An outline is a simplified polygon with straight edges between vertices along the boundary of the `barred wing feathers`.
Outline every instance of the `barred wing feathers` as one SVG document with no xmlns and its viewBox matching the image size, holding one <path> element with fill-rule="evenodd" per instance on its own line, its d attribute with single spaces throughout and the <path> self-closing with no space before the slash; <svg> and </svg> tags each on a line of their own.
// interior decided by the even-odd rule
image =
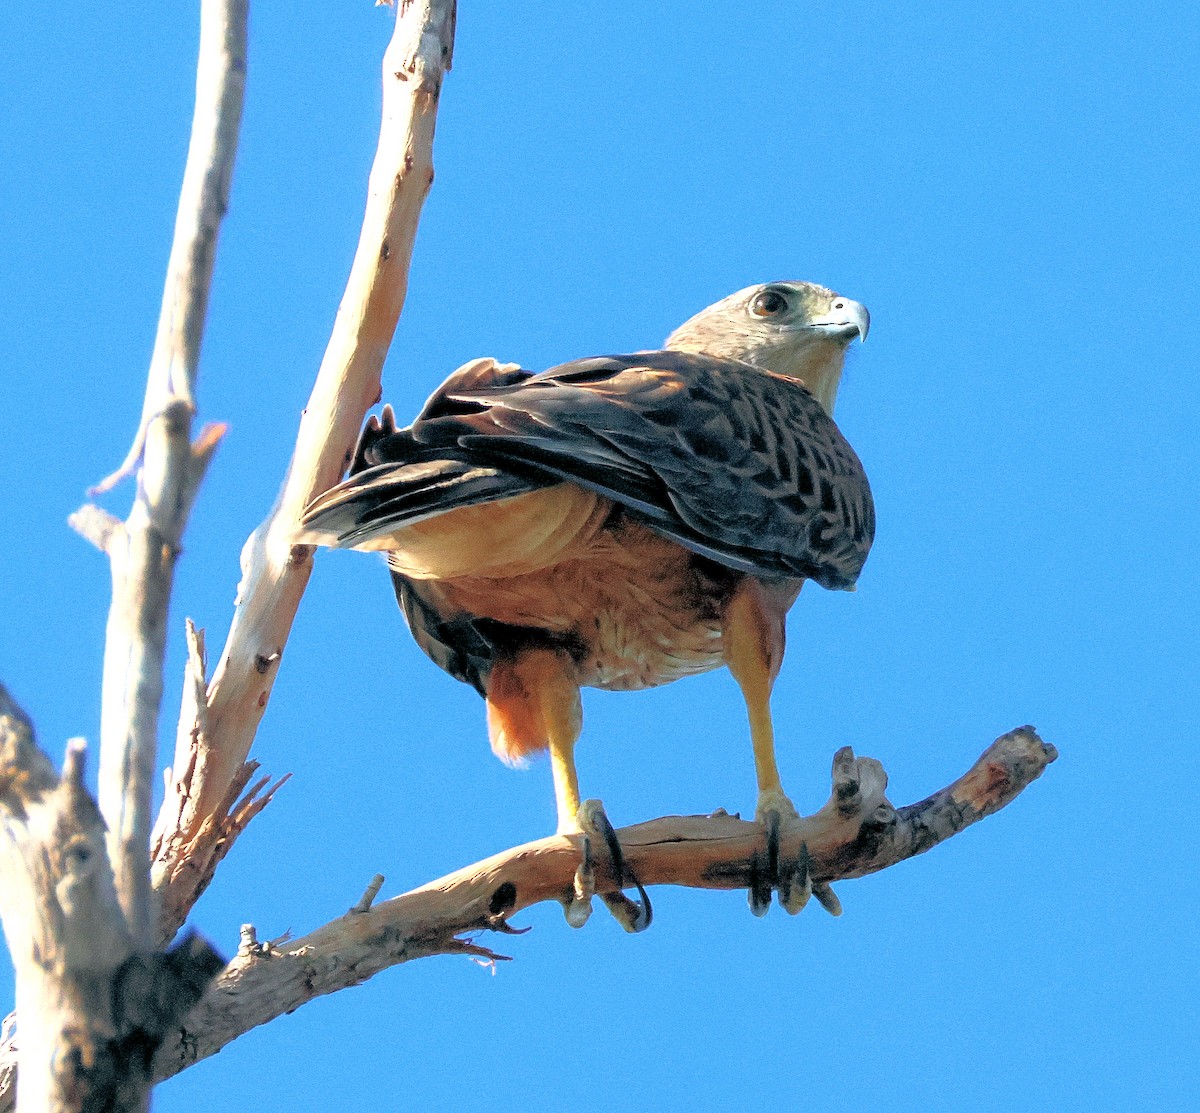
<svg viewBox="0 0 1200 1113">
<path fill-rule="evenodd" d="M 661 533 L 727 566 L 762 575 L 810 578 L 831 589 L 852 587 L 874 538 L 874 512 L 868 483 L 856 454 L 814 397 L 799 383 L 746 364 L 694 354 L 664 351 L 575 361 L 537 375 L 509 372 L 506 382 L 458 386 L 453 376 L 430 400 L 410 431 L 413 442 L 432 451 L 455 454 L 527 481 L 565 479 L 598 492 L 633 511 Z"/>
</svg>

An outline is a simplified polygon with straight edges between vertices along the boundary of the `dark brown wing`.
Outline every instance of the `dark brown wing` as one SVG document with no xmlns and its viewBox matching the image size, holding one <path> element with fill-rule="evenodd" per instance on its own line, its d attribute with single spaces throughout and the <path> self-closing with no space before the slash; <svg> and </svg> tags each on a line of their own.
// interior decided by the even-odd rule
<svg viewBox="0 0 1200 1113">
<path fill-rule="evenodd" d="M 808 391 L 795 382 L 738 362 L 685 353 L 662 351 L 575 361 L 535 375 L 510 370 L 509 381 L 457 383 L 454 376 L 432 397 L 408 434 L 413 445 L 529 481 L 562 478 L 599 492 L 630 509 L 664 535 L 725 565 L 757 574 L 809 578 L 829 588 L 851 588 L 863 565 L 874 535 L 874 511 L 868 483 L 859 460 L 834 423 Z"/>
<path fill-rule="evenodd" d="M 676 352 L 649 352 L 577 361 L 538 374 L 479 360 L 454 373 L 432 397 L 412 428 L 398 429 L 389 410 L 365 427 L 348 480 L 316 500 L 305 514 L 303 541 L 351 546 L 440 512 L 497 500 L 567 479 L 602 493 L 689 548 L 731 567 L 764 575 L 812 578 L 827 587 L 851 587 L 860 571 L 874 535 L 874 513 L 869 487 L 858 458 L 809 391 L 793 382 L 744 364 Z M 418 644 L 443 670 L 481 690 L 498 647 L 535 634 L 465 615 L 443 615 L 429 586 L 392 570 L 397 598 Z"/>
</svg>

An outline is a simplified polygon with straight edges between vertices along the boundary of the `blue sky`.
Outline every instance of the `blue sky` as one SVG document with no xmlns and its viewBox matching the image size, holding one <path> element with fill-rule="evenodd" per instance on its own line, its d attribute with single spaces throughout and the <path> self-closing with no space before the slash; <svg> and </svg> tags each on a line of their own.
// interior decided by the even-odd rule
<svg viewBox="0 0 1200 1113">
<path fill-rule="evenodd" d="M 385 397 L 407 415 L 450 369 L 487 354 L 532 366 L 653 345 L 699 308 L 750 282 L 815 279 L 871 307 L 871 341 L 852 353 L 837 416 L 872 477 L 879 536 L 856 595 L 807 591 L 791 615 L 789 653 L 775 702 L 784 780 L 803 810 L 824 802 L 832 752 L 845 743 L 886 763 L 895 804 L 913 802 L 956 778 L 999 732 L 1032 721 L 1063 756 L 1015 805 L 924 857 L 839 888 L 846 915 L 751 918 L 742 895 L 657 890 L 654 928 L 632 939 L 599 914 L 579 933 L 544 905 L 494 976 L 464 958 L 411 963 L 254 1033 L 158 1090 L 157 1109 L 331 1108 L 734 1109 L 777 1101 L 815 1109 L 1162 1110 L 1189 1108 L 1197 1085 L 1196 873 L 1188 814 L 1197 765 L 1197 367 L 1196 14 L 1189 4 L 877 3 L 752 6 L 708 1 L 463 4 L 435 149 L 437 176 L 417 241 L 409 299 L 385 373 Z M 56 758 L 69 735 L 97 736 L 107 567 L 63 522 L 86 488 L 124 456 L 140 406 L 190 121 L 196 29 L 194 5 L 2 10 L 0 345 L 4 409 L 0 672 Z M 247 920 L 265 937 L 306 930 L 344 911 L 378 870 L 390 896 L 554 827 L 547 767 L 513 773 L 490 757 L 479 697 L 436 671 L 411 644 L 374 557 L 323 555 L 298 619 L 254 754 L 267 770 L 295 776 L 226 862 L 193 922 L 227 953 Z M 183 616 L 225 639 L 242 541 L 272 503 L 349 268 L 377 131 L 379 64 L 393 16 L 366 3 L 297 3 L 254 8 L 243 144 L 219 257 L 200 383 L 201 417 L 232 425 L 195 510 L 178 579 L 165 725 L 170 733 L 178 701 Z M 617 822 L 754 805 L 752 762 L 733 681 L 717 673 L 649 693 L 588 696 L 580 775 Z"/>
</svg>

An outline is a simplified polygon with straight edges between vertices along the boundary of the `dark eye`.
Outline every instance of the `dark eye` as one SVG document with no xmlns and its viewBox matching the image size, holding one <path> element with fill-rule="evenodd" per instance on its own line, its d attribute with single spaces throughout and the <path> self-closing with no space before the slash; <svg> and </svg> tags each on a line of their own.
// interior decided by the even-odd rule
<svg viewBox="0 0 1200 1113">
<path fill-rule="evenodd" d="M 788 307 L 787 299 L 777 290 L 767 290 L 756 295 L 750 304 L 750 309 L 753 314 L 760 317 L 769 317 L 776 316 L 784 312 Z"/>
</svg>

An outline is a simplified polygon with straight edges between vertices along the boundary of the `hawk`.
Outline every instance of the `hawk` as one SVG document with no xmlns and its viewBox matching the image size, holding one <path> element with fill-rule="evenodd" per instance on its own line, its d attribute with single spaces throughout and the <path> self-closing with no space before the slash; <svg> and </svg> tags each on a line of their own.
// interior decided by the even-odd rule
<svg viewBox="0 0 1200 1113">
<path fill-rule="evenodd" d="M 581 800 L 573 753 L 582 725 L 580 689 L 640 690 L 727 665 L 745 697 L 758 789 L 756 819 L 762 823 L 798 820 L 778 775 L 769 698 L 783 659 L 786 615 L 806 579 L 832 589 L 853 589 L 874 537 L 874 508 L 863 466 L 831 417 L 847 346 L 868 333 L 869 314 L 859 303 L 807 282 L 771 282 L 734 293 L 687 320 L 658 350 L 577 360 L 537 373 L 484 358 L 460 367 L 436 390 L 411 426 L 398 429 L 390 407 L 367 421 L 347 480 L 316 499 L 305 512 L 300 542 L 385 553 L 399 603 L 417 644 L 444 670 L 484 696 L 492 749 L 509 763 L 549 750 L 560 834 L 581 831 Z"/>
</svg>

